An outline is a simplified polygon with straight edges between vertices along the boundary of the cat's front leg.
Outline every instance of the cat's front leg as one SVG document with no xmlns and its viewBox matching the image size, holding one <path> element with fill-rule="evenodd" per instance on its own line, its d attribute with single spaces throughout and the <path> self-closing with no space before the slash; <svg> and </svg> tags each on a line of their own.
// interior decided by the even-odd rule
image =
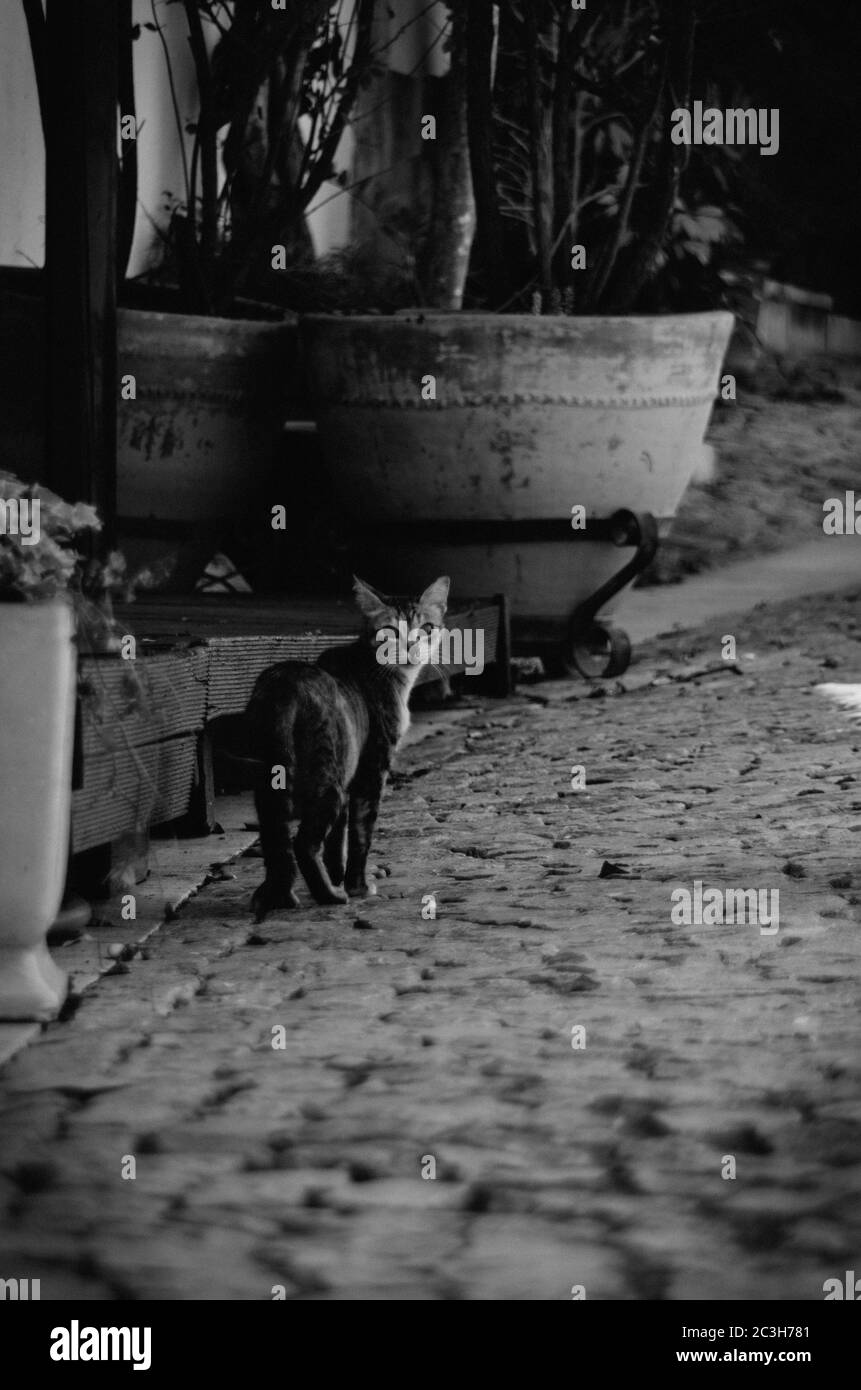
<svg viewBox="0 0 861 1390">
<path fill-rule="evenodd" d="M 348 844 L 345 886 L 350 897 L 363 897 L 376 894 L 377 890 L 374 880 L 369 877 L 367 871 L 367 862 L 385 780 L 385 773 L 371 781 L 351 790 L 348 830 Z"/>
<path fill-rule="evenodd" d="M 346 871 L 347 845 L 347 829 L 348 809 L 346 805 L 328 834 L 326 839 L 324 851 L 324 862 L 332 884 L 338 887 L 344 883 Z"/>
</svg>

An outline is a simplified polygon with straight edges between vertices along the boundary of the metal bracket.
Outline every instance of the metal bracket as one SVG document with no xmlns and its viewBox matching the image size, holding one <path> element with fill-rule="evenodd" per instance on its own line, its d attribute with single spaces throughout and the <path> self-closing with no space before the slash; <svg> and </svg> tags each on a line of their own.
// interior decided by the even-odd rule
<svg viewBox="0 0 861 1390">
<path fill-rule="evenodd" d="M 658 522 L 653 514 L 620 509 L 607 518 L 588 518 L 584 529 L 574 529 L 569 518 L 535 519 L 415 521 L 409 525 L 409 539 L 417 544 L 440 541 L 450 545 L 469 544 L 476 545 L 590 542 L 605 542 L 621 547 L 636 547 L 636 553 L 620 571 L 575 609 L 568 621 L 562 647 L 563 664 L 568 669 L 590 678 L 622 674 L 629 664 L 631 651 L 630 641 L 624 631 L 609 622 L 599 622 L 595 616 L 603 606 L 651 562 L 659 545 Z M 392 522 L 363 528 L 361 534 L 364 545 L 384 545 L 386 537 L 397 529 Z M 558 644 L 560 624 L 556 621 L 551 642 Z"/>
<path fill-rule="evenodd" d="M 651 513 L 637 513 L 621 508 L 606 520 L 588 522 L 585 530 L 578 534 L 584 539 L 609 541 L 620 547 L 636 546 L 635 555 L 616 574 L 576 608 L 569 619 L 564 654 L 566 664 L 588 678 L 619 675 L 626 670 L 630 662 L 631 646 L 626 633 L 608 621 L 600 622 L 595 617 L 603 606 L 651 563 L 658 549 L 659 541 L 657 521 Z"/>
</svg>

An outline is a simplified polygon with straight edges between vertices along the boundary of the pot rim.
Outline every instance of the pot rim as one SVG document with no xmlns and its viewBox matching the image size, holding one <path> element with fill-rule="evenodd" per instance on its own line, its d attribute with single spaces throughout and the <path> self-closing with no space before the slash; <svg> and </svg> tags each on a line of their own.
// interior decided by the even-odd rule
<svg viewBox="0 0 861 1390">
<path fill-rule="evenodd" d="M 413 326 L 452 324 L 483 327 L 493 323 L 505 327 L 529 327 L 535 330 L 603 326 L 617 323 L 644 326 L 668 324 L 680 325 L 722 321 L 733 325 L 736 315 L 725 309 L 698 311 L 687 313 L 571 316 L 567 315 L 535 315 L 527 313 L 506 314 L 489 311 L 447 311 L 416 308 L 389 314 L 337 314 L 307 313 L 299 316 L 300 324 L 376 325 L 383 326 L 407 324 Z"/>
<path fill-rule="evenodd" d="M 287 330 L 294 330 L 300 317 L 293 313 L 281 320 L 242 318 L 229 318 L 221 316 L 157 310 L 126 306 L 117 306 L 117 321 L 125 321 L 131 326 L 145 323 L 152 326 L 173 326 L 180 324 L 196 331 L 222 334 L 231 333 L 235 336 L 241 333 L 255 332 L 262 336 L 283 334 Z"/>
</svg>

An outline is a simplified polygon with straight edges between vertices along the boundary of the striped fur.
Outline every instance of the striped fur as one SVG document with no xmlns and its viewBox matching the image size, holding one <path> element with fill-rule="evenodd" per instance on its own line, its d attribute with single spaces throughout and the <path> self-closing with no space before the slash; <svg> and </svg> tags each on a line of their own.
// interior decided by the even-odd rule
<svg viewBox="0 0 861 1390">
<path fill-rule="evenodd" d="M 353 589 L 365 624 L 358 641 L 324 651 L 315 665 L 284 661 L 265 670 L 258 679 L 247 708 L 250 750 L 261 766 L 255 796 L 266 876 L 251 903 L 258 922 L 270 911 L 299 906 L 294 888 L 300 870 L 317 903 L 346 903 L 348 896 L 364 896 L 377 890 L 367 871 L 367 859 L 384 787 L 396 752 L 409 726 L 408 695 L 422 667 L 382 663 L 377 658 L 380 633 L 405 621 L 410 631 L 443 624 L 450 581 L 441 577 L 413 602 L 402 604 L 381 595 L 357 578 Z"/>
</svg>

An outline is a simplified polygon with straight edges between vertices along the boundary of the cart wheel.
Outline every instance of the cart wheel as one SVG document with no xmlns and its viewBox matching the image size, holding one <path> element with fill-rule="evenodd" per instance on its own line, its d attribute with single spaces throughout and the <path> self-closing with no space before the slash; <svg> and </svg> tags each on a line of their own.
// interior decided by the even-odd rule
<svg viewBox="0 0 861 1390">
<path fill-rule="evenodd" d="M 587 630 L 581 630 L 570 636 L 563 654 L 565 665 L 570 674 L 578 673 L 588 679 L 617 676 L 623 674 L 629 666 L 631 654 L 631 643 L 625 631 L 608 622 L 593 621 Z"/>
</svg>

